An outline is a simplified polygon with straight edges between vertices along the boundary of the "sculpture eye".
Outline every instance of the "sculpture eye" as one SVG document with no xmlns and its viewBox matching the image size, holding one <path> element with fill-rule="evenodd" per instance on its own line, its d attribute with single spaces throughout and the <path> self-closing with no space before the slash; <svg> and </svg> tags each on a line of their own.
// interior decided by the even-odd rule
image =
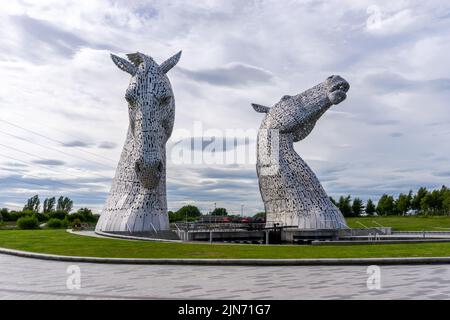
<svg viewBox="0 0 450 320">
<path fill-rule="evenodd" d="M 171 100 L 171 96 L 167 96 L 160 99 L 160 104 L 163 105 L 167 105 Z"/>
</svg>

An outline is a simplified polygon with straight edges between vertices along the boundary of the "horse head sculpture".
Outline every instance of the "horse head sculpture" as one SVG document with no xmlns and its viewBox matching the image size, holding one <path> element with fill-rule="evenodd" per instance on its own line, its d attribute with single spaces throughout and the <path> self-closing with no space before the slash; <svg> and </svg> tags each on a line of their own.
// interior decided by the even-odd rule
<svg viewBox="0 0 450 320">
<path fill-rule="evenodd" d="M 135 232 L 164 230 L 169 228 L 167 213 L 166 188 L 166 142 L 170 137 L 173 129 L 175 112 L 175 101 L 171 85 L 166 73 L 176 65 L 181 56 L 180 52 L 158 65 L 150 56 L 138 52 L 127 54 L 128 60 L 111 54 L 111 58 L 117 67 L 131 75 L 131 80 L 124 97 L 128 103 L 129 123 L 127 137 L 108 199 L 96 228 L 97 231 Z"/>
<path fill-rule="evenodd" d="M 329 77 L 323 82 L 297 95 L 291 96 L 283 96 L 280 101 L 270 108 L 259 104 L 252 104 L 255 111 L 266 114 L 259 129 L 258 138 L 257 171 L 262 198 L 265 206 L 267 225 L 271 226 L 275 224 L 290 226 L 296 226 L 302 229 L 337 229 L 346 227 L 345 221 L 341 213 L 330 200 L 314 173 L 295 151 L 292 144 L 301 140 L 308 136 L 321 116 L 333 105 L 337 105 L 346 99 L 346 94 L 349 89 L 349 83 L 339 76 L 334 75 Z"/>
</svg>

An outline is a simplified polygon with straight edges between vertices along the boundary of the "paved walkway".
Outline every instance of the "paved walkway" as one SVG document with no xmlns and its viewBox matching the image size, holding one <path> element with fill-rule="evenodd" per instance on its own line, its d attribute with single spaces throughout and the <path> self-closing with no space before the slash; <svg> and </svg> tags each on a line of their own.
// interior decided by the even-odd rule
<svg viewBox="0 0 450 320">
<path fill-rule="evenodd" d="M 381 290 L 369 290 L 366 283 L 368 278 L 366 266 L 331 266 L 309 267 L 305 266 L 275 267 L 194 266 L 116 265 L 81 263 L 77 264 L 81 272 L 81 288 L 70 290 L 66 285 L 69 275 L 67 269 L 71 263 L 30 259 L 0 254 L 0 300 L 5 299 L 401 299 L 450 299 L 450 265 L 385 266 L 381 266 Z"/>
</svg>

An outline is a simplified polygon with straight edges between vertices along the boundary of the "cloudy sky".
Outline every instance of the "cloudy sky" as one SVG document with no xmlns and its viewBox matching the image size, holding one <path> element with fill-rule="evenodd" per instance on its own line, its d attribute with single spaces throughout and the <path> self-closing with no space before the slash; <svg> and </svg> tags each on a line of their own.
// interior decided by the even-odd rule
<svg viewBox="0 0 450 320">
<path fill-rule="evenodd" d="M 169 73 L 176 99 L 175 129 L 187 131 L 195 138 L 194 126 L 200 124 L 204 131 L 221 132 L 231 129 L 257 129 L 263 117 L 250 107 L 251 102 L 273 106 L 284 94 L 296 94 L 322 81 L 331 74 L 339 74 L 351 83 L 348 99 L 325 114 L 309 137 L 296 145 L 296 150 L 313 168 L 329 194 L 335 197 L 347 194 L 376 199 L 384 192 L 395 194 L 424 186 L 432 188 L 450 183 L 450 4 L 446 1 L 373 1 L 357 0 L 323 1 L 262 0 L 148 1 L 54 1 L 8 0 L 0 8 L 0 207 L 22 207 L 28 196 L 68 195 L 73 198 L 77 207 L 88 206 L 100 211 L 106 197 L 123 144 L 128 124 L 127 106 L 123 97 L 130 77 L 110 61 L 109 52 L 120 55 L 141 50 L 161 62 L 182 49 L 183 55 L 178 65 Z M 247 215 L 262 209 L 254 163 L 176 164 L 168 156 L 168 205 L 173 210 L 187 203 L 196 203 L 205 213 L 217 204 L 239 214 L 242 204 Z"/>
</svg>

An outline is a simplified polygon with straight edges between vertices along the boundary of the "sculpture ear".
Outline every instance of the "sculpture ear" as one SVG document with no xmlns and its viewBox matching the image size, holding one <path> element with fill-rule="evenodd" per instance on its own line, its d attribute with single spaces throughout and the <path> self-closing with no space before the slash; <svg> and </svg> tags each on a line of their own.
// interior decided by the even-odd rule
<svg viewBox="0 0 450 320">
<path fill-rule="evenodd" d="M 135 75 L 137 71 L 137 67 L 128 61 L 115 55 L 111 54 L 110 53 L 111 58 L 116 65 L 118 67 L 122 70 L 128 73 L 133 76 Z"/>
<path fill-rule="evenodd" d="M 127 54 L 128 59 L 137 67 L 142 63 L 144 62 L 144 60 L 145 56 L 141 53 L 138 52 L 134 53 Z"/>
<path fill-rule="evenodd" d="M 174 67 L 178 62 L 181 56 L 182 52 L 183 51 L 179 51 L 179 52 L 170 58 L 165 61 L 159 66 L 161 71 L 164 73 L 166 73 Z"/>
<path fill-rule="evenodd" d="M 256 112 L 261 113 L 268 113 L 270 111 L 270 107 L 262 106 L 264 105 L 254 104 L 252 102 L 252 106 Z"/>
</svg>

